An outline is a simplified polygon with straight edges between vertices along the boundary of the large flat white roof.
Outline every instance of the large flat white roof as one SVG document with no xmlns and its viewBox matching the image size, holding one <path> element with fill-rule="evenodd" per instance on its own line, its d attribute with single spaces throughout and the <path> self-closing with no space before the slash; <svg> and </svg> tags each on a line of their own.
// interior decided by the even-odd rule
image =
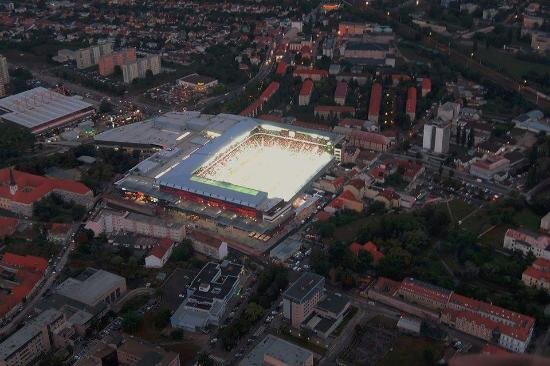
<svg viewBox="0 0 550 366">
<path fill-rule="evenodd" d="M 17 124 L 30 129 L 34 129 L 38 127 L 94 107 L 92 105 L 75 96 L 71 97 L 63 95 L 43 87 L 38 87 L 27 91 L 0 99 L 0 110 L 4 110 L 5 114 L 0 115 L 1 118 L 9 122 Z"/>
</svg>

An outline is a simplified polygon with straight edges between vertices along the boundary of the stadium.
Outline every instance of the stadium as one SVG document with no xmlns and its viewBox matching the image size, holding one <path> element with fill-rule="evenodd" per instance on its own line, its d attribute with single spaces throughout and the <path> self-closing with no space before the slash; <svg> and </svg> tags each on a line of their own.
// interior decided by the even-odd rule
<svg viewBox="0 0 550 366">
<path fill-rule="evenodd" d="M 177 196 L 182 200 L 235 213 L 240 216 L 267 221 L 273 221 L 291 209 L 291 200 L 332 161 L 333 143 L 331 136 L 292 126 L 279 124 L 248 118 L 244 118 L 173 166 L 156 176 L 161 192 Z"/>
</svg>

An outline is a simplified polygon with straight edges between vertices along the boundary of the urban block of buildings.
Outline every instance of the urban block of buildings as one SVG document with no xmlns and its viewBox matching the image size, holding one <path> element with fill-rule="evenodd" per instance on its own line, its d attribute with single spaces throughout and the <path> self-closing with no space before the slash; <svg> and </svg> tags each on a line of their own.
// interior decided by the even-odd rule
<svg viewBox="0 0 550 366">
<path fill-rule="evenodd" d="M 243 359 L 239 364 L 239 366 L 262 366 L 267 365 L 276 366 L 313 366 L 314 359 L 312 352 L 275 336 L 271 335 L 267 335 L 264 339 L 257 344 Z"/>
<path fill-rule="evenodd" d="M 325 287 L 325 278 L 311 272 L 305 272 L 293 283 L 291 284 L 283 294 L 283 315 L 290 323 L 295 328 L 303 327 L 311 330 L 314 334 L 322 339 L 327 339 L 343 320 L 344 317 L 350 307 L 350 302 L 346 297 L 338 293 L 326 292 Z"/>
<path fill-rule="evenodd" d="M 368 292 L 368 297 L 424 319 L 435 321 L 440 321 L 449 326 L 464 333 L 477 337 L 511 351 L 521 353 L 525 352 L 532 338 L 535 322 L 534 318 L 493 305 L 457 294 L 452 291 L 411 278 L 406 278 L 401 283 L 380 276 L 375 285 Z"/>
<path fill-rule="evenodd" d="M 171 324 L 173 327 L 193 331 L 204 328 L 209 325 L 219 326 L 226 313 L 229 302 L 242 286 L 244 266 L 227 261 L 220 262 L 222 263 L 209 262 L 205 265 L 193 280 L 186 290 L 185 298 L 182 303 L 173 314 L 171 318 Z"/>
<path fill-rule="evenodd" d="M 48 264 L 46 260 L 40 257 L 30 256 L 23 256 L 5 252 L 0 259 L 0 318 L 8 317 L 30 296 L 34 293 L 43 280 Z"/>
<path fill-rule="evenodd" d="M 508 229 L 505 234 L 503 245 L 504 248 L 514 251 L 519 251 L 526 255 L 531 253 L 536 257 L 550 260 L 550 236 L 535 234 L 523 231 L 512 229 Z"/>
</svg>

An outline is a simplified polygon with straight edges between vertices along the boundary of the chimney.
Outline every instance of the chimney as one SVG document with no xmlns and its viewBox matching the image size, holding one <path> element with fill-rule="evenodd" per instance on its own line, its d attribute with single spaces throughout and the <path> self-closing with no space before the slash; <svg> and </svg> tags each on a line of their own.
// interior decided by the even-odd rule
<svg viewBox="0 0 550 366">
<path fill-rule="evenodd" d="M 12 167 L 9 168 L 10 178 L 9 187 L 10 193 L 12 196 L 15 195 L 18 189 L 17 184 L 15 180 L 13 169 Z"/>
</svg>

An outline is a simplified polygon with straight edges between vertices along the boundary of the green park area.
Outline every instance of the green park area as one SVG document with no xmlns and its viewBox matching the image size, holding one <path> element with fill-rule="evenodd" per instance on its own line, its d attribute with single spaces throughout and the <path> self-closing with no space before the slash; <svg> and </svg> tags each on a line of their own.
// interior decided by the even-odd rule
<svg viewBox="0 0 550 366">
<path fill-rule="evenodd" d="M 442 357 L 444 349 L 443 345 L 432 340 L 407 336 L 402 336 L 397 339 L 395 344 L 391 349 L 377 364 L 377 366 L 400 366 L 404 365 L 411 366 L 420 366 L 433 364 Z"/>
</svg>

